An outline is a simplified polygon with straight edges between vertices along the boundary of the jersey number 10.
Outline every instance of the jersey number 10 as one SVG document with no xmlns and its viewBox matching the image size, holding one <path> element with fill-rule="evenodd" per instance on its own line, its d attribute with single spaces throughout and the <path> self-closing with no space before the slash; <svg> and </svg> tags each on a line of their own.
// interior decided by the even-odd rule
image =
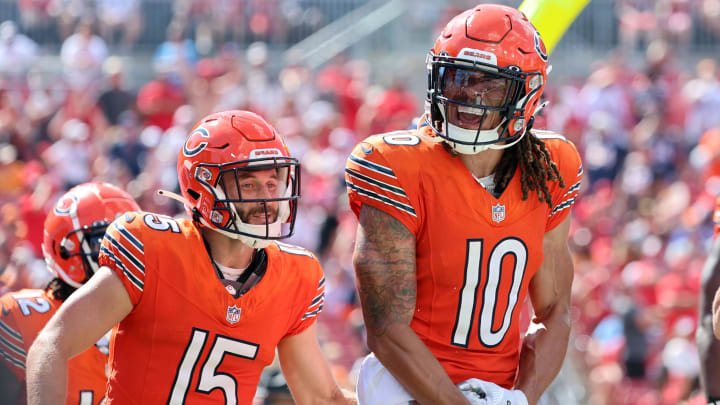
<svg viewBox="0 0 720 405">
<path fill-rule="evenodd" d="M 478 330 L 479 341 L 486 347 L 494 347 L 500 344 L 508 331 L 512 318 L 512 313 L 517 305 L 520 290 L 527 265 L 528 253 L 526 245 L 518 238 L 510 237 L 502 240 L 492 248 L 489 254 L 480 304 L 480 312 Z M 472 326 L 481 278 L 481 266 L 483 254 L 483 239 L 469 239 L 467 243 L 466 263 L 463 286 L 461 290 L 456 321 L 452 337 L 452 344 L 456 346 L 467 347 Z M 500 281 L 503 261 L 507 255 L 514 256 L 514 268 L 512 274 L 512 281 L 509 293 L 505 296 L 500 295 L 498 289 Z M 502 320 L 502 324 L 499 329 L 493 330 L 494 323 L 499 299 L 507 299 L 507 305 Z"/>
</svg>

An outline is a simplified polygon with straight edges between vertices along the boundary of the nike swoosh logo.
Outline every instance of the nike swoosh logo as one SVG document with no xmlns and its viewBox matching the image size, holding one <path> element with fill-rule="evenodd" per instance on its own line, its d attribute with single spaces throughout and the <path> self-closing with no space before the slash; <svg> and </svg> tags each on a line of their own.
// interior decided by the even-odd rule
<svg viewBox="0 0 720 405">
<path fill-rule="evenodd" d="M 363 151 L 366 155 L 368 155 L 373 152 L 374 148 L 371 144 L 369 148 L 369 149 L 364 145 L 366 144 L 361 143 L 360 146 Z"/>
<path fill-rule="evenodd" d="M 4 304 L 0 304 L 2 305 L 2 312 L 3 316 L 5 316 L 9 315 L 10 311 L 5 309 Z"/>
</svg>

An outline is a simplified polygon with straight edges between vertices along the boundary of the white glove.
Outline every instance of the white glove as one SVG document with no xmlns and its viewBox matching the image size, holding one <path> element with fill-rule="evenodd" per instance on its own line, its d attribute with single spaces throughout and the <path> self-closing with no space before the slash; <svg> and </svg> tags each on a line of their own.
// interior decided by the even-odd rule
<svg viewBox="0 0 720 405">
<path fill-rule="evenodd" d="M 521 390 L 508 390 L 503 388 L 496 384 L 475 378 L 471 378 L 458 384 L 458 388 L 464 393 L 469 391 L 479 398 L 483 398 L 484 394 L 484 399 L 488 405 L 529 405 L 527 398 Z M 471 401 L 472 405 L 476 403 Z"/>
<path fill-rule="evenodd" d="M 462 393 L 471 405 L 489 405 L 489 404 L 485 398 L 472 391 L 468 391 L 462 390 Z"/>
</svg>

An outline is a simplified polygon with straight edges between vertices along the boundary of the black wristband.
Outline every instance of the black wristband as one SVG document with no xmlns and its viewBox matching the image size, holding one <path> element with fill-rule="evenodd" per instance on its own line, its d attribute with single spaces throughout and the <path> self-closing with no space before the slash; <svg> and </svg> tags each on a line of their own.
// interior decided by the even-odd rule
<svg viewBox="0 0 720 405">
<path fill-rule="evenodd" d="M 708 405 L 720 405 L 720 398 L 716 397 L 708 397 L 708 401 L 707 399 Z"/>
</svg>

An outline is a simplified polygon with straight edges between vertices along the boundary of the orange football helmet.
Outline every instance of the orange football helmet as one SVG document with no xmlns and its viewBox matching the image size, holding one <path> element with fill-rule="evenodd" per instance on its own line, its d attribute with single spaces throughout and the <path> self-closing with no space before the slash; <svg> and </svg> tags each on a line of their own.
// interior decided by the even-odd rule
<svg viewBox="0 0 720 405">
<path fill-rule="evenodd" d="M 73 287 L 78 288 L 91 277 L 98 268 L 98 252 L 107 226 L 117 217 L 128 211 L 136 211 L 140 209 L 137 203 L 127 192 L 111 184 L 98 182 L 80 184 L 66 192 L 58 201 L 53 209 L 49 212 L 44 224 L 44 233 L 42 249 L 48 269 L 57 277 Z"/>
<path fill-rule="evenodd" d="M 502 149 L 514 145 L 532 125 L 534 115 L 547 79 L 548 55 L 544 44 L 539 34 L 523 13 L 511 7 L 493 4 L 481 4 L 458 15 L 449 22 L 437 39 L 427 58 L 428 82 L 425 120 L 436 135 L 442 138 L 459 153 L 474 154 L 487 149 Z"/>
<path fill-rule="evenodd" d="M 182 200 L 188 213 L 196 221 L 228 237 L 240 240 L 253 248 L 263 248 L 274 240 L 288 237 L 293 234 L 297 207 L 297 200 L 300 196 L 300 166 L 296 159 L 291 157 L 288 149 L 281 137 L 273 127 L 258 115 L 248 111 L 232 110 L 212 114 L 202 119 L 191 131 L 179 153 L 177 168 Z M 251 196 L 241 184 L 250 173 L 275 168 L 278 184 L 273 195 Z M 243 218 L 235 203 L 250 203 L 264 211 L 264 224 L 251 224 Z M 273 207 L 277 207 L 274 221 L 270 222 Z M 172 197 L 168 192 L 160 191 Z"/>
</svg>

